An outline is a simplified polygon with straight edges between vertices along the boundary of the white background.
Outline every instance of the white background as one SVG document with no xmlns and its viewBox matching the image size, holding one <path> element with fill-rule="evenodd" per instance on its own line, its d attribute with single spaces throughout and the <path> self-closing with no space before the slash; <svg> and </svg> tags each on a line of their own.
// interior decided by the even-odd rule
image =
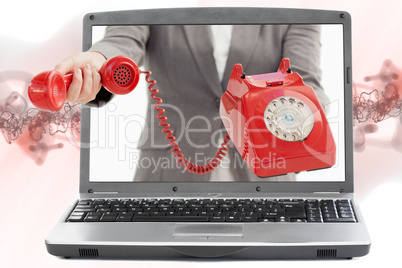
<svg viewBox="0 0 402 268">
<path fill-rule="evenodd" d="M 355 191 L 368 227 L 372 241 L 371 253 L 367 256 L 349 261 L 282 261 L 243 261 L 202 259 L 176 260 L 143 260 L 137 261 L 113 260 L 68 260 L 57 258 L 48 254 L 43 241 L 64 210 L 72 202 L 78 191 L 79 150 L 59 137 L 56 140 L 64 143 L 64 149 L 50 151 L 43 165 L 37 166 L 25 152 L 23 146 L 16 143 L 8 144 L 0 138 L 0 196 L 8 210 L 0 213 L 0 267 L 162 267 L 234 267 L 325 267 L 398 267 L 402 237 L 401 227 L 402 215 L 394 206 L 399 204 L 402 185 L 401 153 L 393 148 L 388 137 L 396 132 L 397 121 L 391 119 L 378 124 L 381 131 L 366 136 L 365 148 L 355 153 Z M 402 35 L 400 34 L 402 1 L 388 0 L 359 0 L 355 1 L 343 0 L 336 1 L 304 0 L 275 1 L 271 0 L 225 1 L 115 1 L 76 1 L 72 0 L 67 2 L 37 0 L 39 1 L 9 1 L 1 3 L 0 14 L 0 73 L 0 99 L 6 97 L 12 89 L 25 94 L 26 84 L 35 74 L 51 68 L 67 55 L 81 50 L 82 18 L 87 12 L 142 8 L 185 6 L 255 6 L 347 10 L 353 17 L 353 82 L 364 83 L 363 77 L 378 73 L 384 60 L 390 58 L 400 68 L 402 64 Z M 5 71 L 18 70 L 14 75 L 4 76 Z"/>
</svg>

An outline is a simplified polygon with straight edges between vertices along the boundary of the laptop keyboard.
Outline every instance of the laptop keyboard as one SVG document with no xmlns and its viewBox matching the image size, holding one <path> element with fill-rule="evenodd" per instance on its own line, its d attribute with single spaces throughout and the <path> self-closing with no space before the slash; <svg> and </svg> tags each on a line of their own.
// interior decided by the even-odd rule
<svg viewBox="0 0 402 268">
<path fill-rule="evenodd" d="M 69 222 L 316 222 L 332 223 L 345 222 L 357 222 L 350 200 L 344 199 L 337 200 L 329 199 L 322 200 L 312 199 L 86 199 L 84 200 L 79 200 L 70 214 L 66 221 Z"/>
</svg>

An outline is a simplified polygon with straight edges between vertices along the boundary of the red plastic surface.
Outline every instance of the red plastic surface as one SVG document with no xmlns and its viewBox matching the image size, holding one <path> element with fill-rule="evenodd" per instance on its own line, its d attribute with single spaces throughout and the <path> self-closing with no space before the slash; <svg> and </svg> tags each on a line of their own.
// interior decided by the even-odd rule
<svg viewBox="0 0 402 268">
<path fill-rule="evenodd" d="M 28 94 L 31 101 L 36 107 L 43 110 L 56 111 L 60 110 L 66 100 L 66 93 L 72 81 L 73 74 L 69 73 L 63 76 L 62 74 L 53 70 L 52 71 L 42 72 L 33 78 L 28 88 Z M 121 56 L 117 56 L 106 61 L 99 71 L 101 78 L 101 82 L 106 89 L 112 93 L 121 95 L 130 93 L 138 85 L 140 70 L 134 61 L 127 57 Z"/>
<path fill-rule="evenodd" d="M 257 176 L 266 177 L 302 171 L 326 168 L 333 166 L 336 160 L 336 146 L 323 109 L 314 91 L 310 86 L 304 84 L 299 74 L 291 73 L 289 59 L 283 59 L 276 73 L 247 76 L 243 75 L 243 70 L 241 64 L 236 64 L 233 69 L 226 92 L 221 97 L 220 114 L 225 127 L 238 151 L 250 168 Z M 314 122 L 311 132 L 303 140 L 291 141 L 280 139 L 271 133 L 264 120 L 264 112 L 272 101 L 280 97 L 295 98 L 307 105 L 312 114 L 310 119 Z"/>
<path fill-rule="evenodd" d="M 105 62 L 99 72 L 101 75 L 101 82 L 106 89 L 112 93 L 119 95 L 129 94 L 137 85 L 139 81 L 140 71 L 136 63 L 131 59 L 127 57 L 121 56 L 116 56 Z"/>
<path fill-rule="evenodd" d="M 44 110 L 55 111 L 60 110 L 64 103 L 66 98 L 66 88 L 63 76 L 59 72 L 55 71 L 47 71 L 39 74 L 33 78 L 28 88 L 28 95 L 31 101 L 36 107 Z"/>
</svg>

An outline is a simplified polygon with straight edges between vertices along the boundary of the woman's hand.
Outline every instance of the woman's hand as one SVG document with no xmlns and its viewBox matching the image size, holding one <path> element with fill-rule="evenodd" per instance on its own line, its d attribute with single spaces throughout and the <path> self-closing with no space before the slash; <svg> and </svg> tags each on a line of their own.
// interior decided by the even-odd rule
<svg viewBox="0 0 402 268">
<path fill-rule="evenodd" d="M 101 53 L 95 52 L 81 52 L 72 55 L 63 60 L 58 64 L 56 65 L 55 69 L 65 76 L 66 73 L 73 72 L 73 77 L 72 82 L 67 91 L 66 100 L 70 102 L 86 103 L 95 99 L 101 87 L 101 78 L 99 71 L 106 59 Z"/>
</svg>

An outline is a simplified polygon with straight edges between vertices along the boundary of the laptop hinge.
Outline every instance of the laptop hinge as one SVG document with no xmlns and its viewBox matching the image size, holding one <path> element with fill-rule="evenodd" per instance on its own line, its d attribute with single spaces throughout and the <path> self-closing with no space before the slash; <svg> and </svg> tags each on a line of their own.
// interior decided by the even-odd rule
<svg viewBox="0 0 402 268">
<path fill-rule="evenodd" d="M 92 192 L 92 194 L 106 195 L 110 194 L 108 195 L 116 195 L 120 193 L 118 192 Z"/>
</svg>

